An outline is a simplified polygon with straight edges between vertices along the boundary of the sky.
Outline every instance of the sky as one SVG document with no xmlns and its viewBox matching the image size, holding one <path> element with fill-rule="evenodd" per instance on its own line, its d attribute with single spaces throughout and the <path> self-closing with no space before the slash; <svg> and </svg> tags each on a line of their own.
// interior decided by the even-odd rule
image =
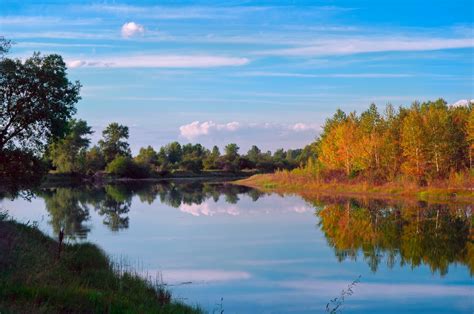
<svg viewBox="0 0 474 314">
<path fill-rule="evenodd" d="M 443 98 L 450 104 L 474 97 L 474 2 L 461 0 L 444 1 L 432 0 L 406 1 L 350 0 L 276 1 L 55 1 L 22 1 L 0 0 L 0 35 L 15 41 L 9 56 L 24 59 L 36 52 L 61 54 L 68 65 L 69 79 L 82 82 L 81 100 L 78 104 L 77 118 L 85 119 L 94 128 L 93 142 L 97 141 L 106 125 L 113 121 L 129 126 L 131 151 L 135 153 L 143 146 L 151 145 L 156 148 L 172 141 L 200 143 L 208 147 L 236 142 L 244 153 L 254 143 L 264 150 L 300 148 L 314 140 L 325 121 L 338 108 L 347 111 L 363 112 L 373 101 L 383 110 L 387 103 L 409 106 L 412 102 Z"/>
</svg>

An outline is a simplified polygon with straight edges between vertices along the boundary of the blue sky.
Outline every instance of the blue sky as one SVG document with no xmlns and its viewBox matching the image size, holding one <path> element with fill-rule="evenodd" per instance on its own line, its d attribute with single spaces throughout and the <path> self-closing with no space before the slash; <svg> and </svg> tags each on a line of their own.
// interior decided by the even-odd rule
<svg viewBox="0 0 474 314">
<path fill-rule="evenodd" d="M 100 132 L 109 122 L 116 121 L 129 126 L 132 151 L 149 144 L 157 147 L 174 140 L 224 146 L 227 142 L 237 142 L 244 152 L 254 143 L 263 149 L 294 148 L 303 146 L 314 139 L 325 119 L 337 109 L 363 111 L 372 101 L 382 107 L 389 103 L 408 106 L 414 100 L 420 101 L 442 97 L 450 103 L 474 97 L 474 35 L 473 28 L 474 4 L 470 1 L 254 1 L 221 1 L 218 5 L 210 1 L 105 1 L 18 1 L 2 0 L 0 14 L 0 34 L 16 42 L 10 56 L 24 58 L 36 51 L 62 54 L 68 64 L 70 77 L 83 83 L 82 99 L 78 105 L 78 117 L 87 120 L 95 129 L 94 141 L 100 137 Z"/>
</svg>

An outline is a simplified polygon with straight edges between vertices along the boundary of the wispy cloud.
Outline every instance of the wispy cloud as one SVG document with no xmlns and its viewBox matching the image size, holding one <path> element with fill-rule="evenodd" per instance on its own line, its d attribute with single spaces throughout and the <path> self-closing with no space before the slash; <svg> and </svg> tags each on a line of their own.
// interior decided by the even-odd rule
<svg viewBox="0 0 474 314">
<path fill-rule="evenodd" d="M 285 72 L 277 72 L 255 71 L 251 71 L 247 72 L 241 72 L 234 75 L 240 76 L 257 77 L 282 77 L 305 78 L 399 78 L 410 77 L 414 76 L 413 74 L 401 73 L 340 73 L 318 74 L 305 73 Z"/>
<path fill-rule="evenodd" d="M 123 68 L 203 68 L 229 66 L 242 66 L 247 64 L 251 61 L 246 58 L 208 55 L 137 55 L 135 56 L 103 57 L 99 59 L 72 59 L 67 61 L 67 63 L 70 68 L 84 67 L 100 67 Z"/>
<path fill-rule="evenodd" d="M 257 52 L 255 53 L 259 55 L 276 56 L 311 56 L 344 55 L 363 53 L 376 52 L 405 51 L 423 51 L 474 47 L 474 38 L 382 38 L 351 38 L 349 37 L 316 41 L 312 44 L 308 46 L 269 50 Z"/>
<path fill-rule="evenodd" d="M 79 6 L 75 8 L 82 10 L 98 12 L 120 15 L 134 15 L 146 18 L 167 20 L 170 19 L 224 19 L 245 14 L 264 11 L 271 9 L 271 7 L 259 6 L 225 7 L 188 6 L 142 6 L 115 4 L 95 4 L 93 5 Z"/>
<path fill-rule="evenodd" d="M 0 16 L 0 25 L 5 26 L 30 26 L 41 27 L 55 25 L 83 26 L 86 25 L 96 25 L 101 23 L 102 19 L 98 18 L 70 18 L 68 19 L 60 17 L 50 16 Z"/>
</svg>

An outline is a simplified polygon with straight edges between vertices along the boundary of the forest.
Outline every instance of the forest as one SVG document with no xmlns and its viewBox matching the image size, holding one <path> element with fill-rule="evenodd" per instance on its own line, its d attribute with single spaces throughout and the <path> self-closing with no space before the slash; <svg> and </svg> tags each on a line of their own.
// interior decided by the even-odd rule
<svg viewBox="0 0 474 314">
<path fill-rule="evenodd" d="M 419 187 L 432 187 L 444 189 L 454 188 L 472 195 L 474 180 L 474 118 L 473 101 L 464 106 L 451 106 L 443 98 L 435 101 L 415 102 L 409 107 L 387 105 L 382 114 L 374 103 L 368 109 L 360 114 L 353 112 L 348 114 L 339 109 L 331 118 L 327 119 L 318 138 L 304 149 L 312 153 L 306 163 L 293 170 L 276 171 L 273 175 L 256 176 L 241 182 L 252 186 L 269 187 L 279 186 L 282 190 L 307 188 L 322 189 L 331 185 L 330 190 L 339 187 L 343 189 L 358 186 L 365 191 L 370 187 L 388 187 L 384 192 L 393 190 L 402 194 L 411 189 L 415 190 Z"/>
</svg>

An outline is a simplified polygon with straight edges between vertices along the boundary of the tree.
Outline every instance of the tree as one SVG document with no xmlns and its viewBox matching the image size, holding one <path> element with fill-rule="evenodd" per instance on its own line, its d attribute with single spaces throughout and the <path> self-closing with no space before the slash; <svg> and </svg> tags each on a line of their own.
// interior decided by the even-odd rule
<svg viewBox="0 0 474 314">
<path fill-rule="evenodd" d="M 217 169 L 218 167 L 218 162 L 220 155 L 219 147 L 215 146 L 212 148 L 212 150 L 208 156 L 203 160 L 203 165 L 205 169 Z"/>
<path fill-rule="evenodd" d="M 426 131 L 424 127 L 420 110 L 418 105 L 415 104 L 404 119 L 402 127 L 401 141 L 401 145 L 405 159 L 402 165 L 402 169 L 406 174 L 415 176 L 416 178 L 420 179 L 425 175 L 427 161 L 426 142 Z"/>
<path fill-rule="evenodd" d="M 118 156 L 122 156 L 129 157 L 131 156 L 129 145 L 126 141 L 129 137 L 129 130 L 127 126 L 124 126 L 114 122 L 108 125 L 102 133 L 103 139 L 98 142 L 99 146 L 104 154 L 106 162 L 109 163 Z"/>
<path fill-rule="evenodd" d="M 262 156 L 261 155 L 261 150 L 255 145 L 253 145 L 249 150 L 246 155 L 249 160 L 254 163 L 257 164 L 260 160 Z"/>
<path fill-rule="evenodd" d="M 4 55 L 7 54 L 11 46 L 11 41 L 6 39 L 2 36 L 0 36 L 0 58 L 3 58 Z"/>
<path fill-rule="evenodd" d="M 93 133 L 90 126 L 83 120 L 73 120 L 68 123 L 68 132 L 65 137 L 54 142 L 50 148 L 50 156 L 53 164 L 59 173 L 84 173 L 86 169 L 86 150 L 91 140 L 87 136 Z"/>
<path fill-rule="evenodd" d="M 232 144 L 228 144 L 225 148 L 225 156 L 231 161 L 235 160 L 239 155 L 238 154 L 239 147 L 234 143 L 230 143 Z"/>
<path fill-rule="evenodd" d="M 355 113 L 351 113 L 345 120 L 337 121 L 338 122 L 330 121 L 331 127 L 324 126 L 325 133 L 321 140 L 319 157 L 322 163 L 328 166 L 329 169 L 338 170 L 344 170 L 347 176 L 360 169 L 361 150 L 360 147 L 360 137 L 357 118 Z"/>
<path fill-rule="evenodd" d="M 148 167 L 155 167 L 159 165 L 159 157 L 157 152 L 150 146 L 148 146 L 148 147 L 140 149 L 139 154 L 135 157 L 135 161 L 140 164 L 146 165 Z"/>
<path fill-rule="evenodd" d="M 429 162 L 429 170 L 432 176 L 440 177 L 444 177 L 448 175 L 450 169 L 454 166 L 456 162 L 453 158 L 458 147 L 454 137 L 454 127 L 452 119 L 444 100 L 441 99 L 435 102 L 429 102 L 422 105 L 422 109 L 423 121 L 427 132 L 426 139 L 426 151 Z"/>
<path fill-rule="evenodd" d="M 66 66 L 61 56 L 57 55 L 41 56 L 38 52 L 32 56 L 24 61 L 5 58 L 0 60 L 0 150 L 16 148 L 23 150 L 29 150 L 40 151 L 48 141 L 57 138 L 61 138 L 67 131 L 68 122 L 76 111 L 75 105 L 79 100 L 80 82 L 72 83 L 67 79 Z"/>
<path fill-rule="evenodd" d="M 471 110 L 469 117 L 469 119 L 467 125 L 467 140 L 469 144 L 469 165 L 470 169 L 474 169 L 474 160 L 473 162 L 474 156 L 474 110 Z"/>
<path fill-rule="evenodd" d="M 131 157 L 125 156 L 117 155 L 117 157 L 107 165 L 106 170 L 107 173 L 120 177 L 131 178 L 147 178 L 150 174 L 148 169 L 142 165 L 136 163 Z"/>
<path fill-rule="evenodd" d="M 178 164 L 182 159 L 183 154 L 181 145 L 177 142 L 172 142 L 165 146 L 165 151 L 167 159 L 167 161 L 171 164 Z"/>
<path fill-rule="evenodd" d="M 102 152 L 98 146 L 95 146 L 86 152 L 86 173 L 91 174 L 93 174 L 99 171 L 104 170 L 106 163 L 105 158 Z"/>
</svg>

